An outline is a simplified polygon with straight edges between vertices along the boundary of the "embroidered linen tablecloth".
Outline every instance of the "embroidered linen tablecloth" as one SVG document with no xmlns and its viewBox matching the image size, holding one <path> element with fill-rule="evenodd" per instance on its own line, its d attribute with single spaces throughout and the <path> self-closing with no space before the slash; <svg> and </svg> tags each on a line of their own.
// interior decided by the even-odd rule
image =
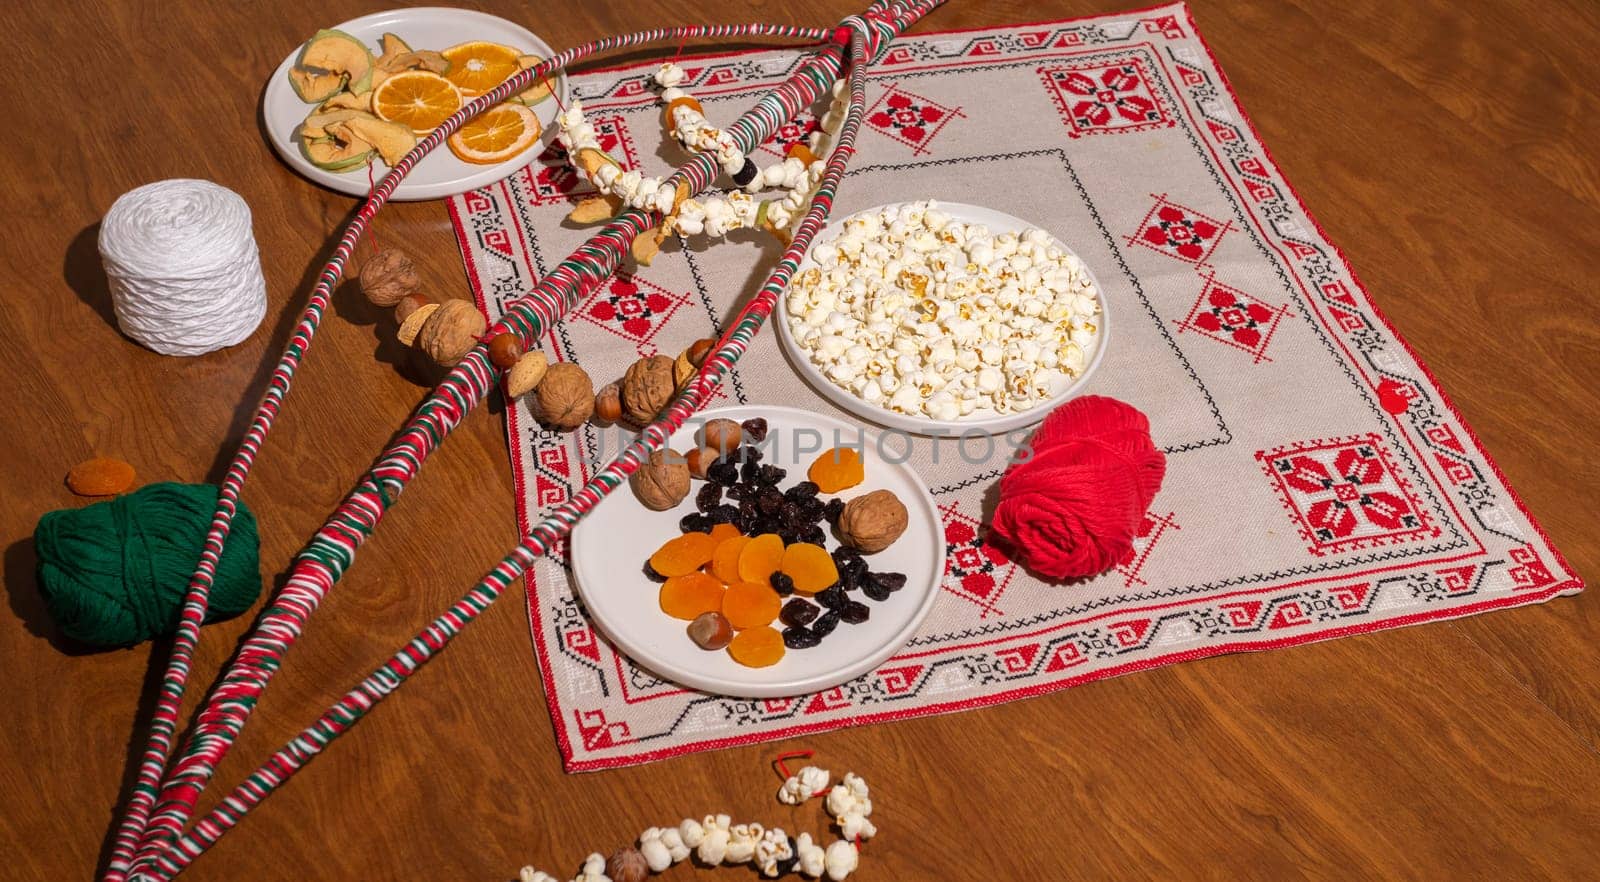
<svg viewBox="0 0 1600 882">
<path fill-rule="evenodd" d="M 825 693 L 766 700 L 733 700 L 688 691 L 642 670 L 596 635 L 574 594 L 564 558 L 544 559 L 526 581 L 531 644 L 568 770 L 589 770 L 883 720 L 972 709 L 1148 667 L 1234 651 L 1273 648 L 1547 600 L 1582 588 L 1425 368 L 1383 316 L 1270 159 L 1182 4 L 1122 15 L 908 38 L 896 43 L 868 78 L 869 112 L 835 214 L 918 197 L 981 204 L 1024 217 L 1065 241 L 1096 271 L 1108 301 L 1112 341 L 1090 391 L 1129 401 L 1149 415 L 1155 440 L 1169 455 L 1167 482 L 1144 520 L 1132 562 L 1086 584 L 1052 585 L 1031 576 L 985 539 L 982 517 L 1003 461 L 960 456 L 952 441 L 917 445 L 913 463 L 931 486 L 942 515 L 949 562 L 936 608 L 914 640 L 877 670 Z M 644 354 L 675 354 L 694 339 L 715 334 L 777 256 L 771 238 L 746 231 L 711 247 L 670 245 L 649 269 L 623 272 L 593 293 L 543 341 L 551 359 L 579 361 L 602 383 Z M 507 180 L 449 202 L 470 281 L 491 318 L 589 235 L 562 220 L 585 187 L 551 151 Z M 660 108 L 643 65 L 577 76 L 572 83 L 609 152 L 652 175 L 682 160 L 660 129 Z M 583 483 L 606 438 L 588 428 L 571 435 L 544 433 L 522 404 L 508 410 L 508 433 L 523 526 Z M 796 66 L 797 52 L 765 51 L 685 60 L 687 84 L 713 121 L 729 122 Z M 719 392 L 724 403 L 783 403 L 836 412 L 789 368 L 769 327 Z M 757 156 L 773 162 L 817 124 L 813 113 L 786 127 Z"/>
</svg>

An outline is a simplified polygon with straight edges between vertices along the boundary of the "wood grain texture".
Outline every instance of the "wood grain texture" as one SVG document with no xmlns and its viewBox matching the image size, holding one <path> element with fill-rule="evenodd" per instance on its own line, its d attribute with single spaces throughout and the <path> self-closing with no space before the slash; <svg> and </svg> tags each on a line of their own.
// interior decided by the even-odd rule
<svg viewBox="0 0 1600 882">
<path fill-rule="evenodd" d="M 0 615 L 0 840 L 14 844 L 6 878 L 87 881 L 100 863 L 163 646 L 84 654 L 56 641 L 33 584 L 32 526 L 42 511 L 74 503 L 60 483 L 68 466 L 95 453 L 127 458 L 146 480 L 214 481 L 238 438 L 333 232 L 353 203 L 303 182 L 275 159 L 256 129 L 260 86 L 284 53 L 315 28 L 383 8 L 380 0 L 333 0 L 315 5 L 57 1 L 12 10 L 0 35 L 10 129 L 0 167 L 10 220 L 0 244 L 0 354 L 7 368 L 0 390 L 0 535 L 8 609 Z M 872 782 L 884 835 L 869 846 L 860 879 L 1004 878 L 1596 878 L 1593 850 L 1600 828 L 1600 616 L 1593 593 L 1539 607 L 1289 649 L 1185 664 L 976 712 L 809 737 L 825 766 L 862 771 Z M 1581 574 L 1600 574 L 1596 373 L 1600 371 L 1600 106 L 1600 15 L 1587 0 L 1379 3 L 1374 0 L 1196 0 L 1194 14 L 1279 164 Z M 563 775 L 530 651 L 521 597 L 508 597 L 435 662 L 196 864 L 188 879 L 503 879 L 526 861 L 569 872 L 589 849 L 613 850 L 647 825 L 714 810 L 816 830 L 815 815 L 776 807 L 767 759 L 793 743 L 729 750 L 594 775 Z M 472 415 L 407 492 L 306 632 L 217 778 L 230 786 L 479 576 L 516 540 L 501 415 L 497 406 Z M 160 358 L 116 333 L 94 246 L 98 217 L 129 187 L 174 175 L 211 178 L 251 203 L 269 284 L 269 321 L 243 345 L 197 359 Z M 263 523 L 263 571 L 280 572 L 438 373 L 394 345 L 384 319 L 342 289 L 244 495 Z M 606 32 L 691 20 L 830 22 L 856 9 L 850 0 L 550 5 L 474 3 L 525 23 L 560 47 Z M 379 235 L 416 253 L 438 296 L 468 294 L 442 205 L 394 205 L 379 220 Z M 996 25 L 1113 11 L 1130 0 L 950 2 L 921 29 Z M 208 683 L 249 623 L 241 620 L 206 629 L 195 674 Z M 714 878 L 680 866 L 667 879 Z"/>
</svg>

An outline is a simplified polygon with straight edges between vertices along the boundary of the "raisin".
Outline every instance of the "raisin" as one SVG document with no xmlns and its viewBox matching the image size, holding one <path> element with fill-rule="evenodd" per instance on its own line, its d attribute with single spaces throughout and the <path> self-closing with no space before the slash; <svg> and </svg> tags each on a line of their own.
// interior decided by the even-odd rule
<svg viewBox="0 0 1600 882">
<path fill-rule="evenodd" d="M 766 438 L 768 430 L 767 421 L 763 418 L 757 417 L 742 422 L 741 427 L 744 437 L 759 443 Z"/>
<path fill-rule="evenodd" d="M 709 533 L 714 525 L 713 521 L 703 513 L 695 512 L 684 516 L 679 523 L 680 530 L 685 533 L 697 532 L 702 533 Z"/>
<path fill-rule="evenodd" d="M 794 590 L 794 583 L 792 577 L 781 571 L 774 571 L 769 579 L 771 585 L 777 592 L 780 596 L 788 596 L 792 594 Z"/>
<path fill-rule="evenodd" d="M 836 628 L 840 620 L 840 614 L 836 611 L 830 611 L 819 616 L 811 626 L 811 631 L 820 638 L 825 637 Z"/>
<path fill-rule="evenodd" d="M 829 609 L 840 609 L 851 602 L 847 596 L 842 586 L 834 585 L 817 593 L 814 597 L 816 602 Z"/>
<path fill-rule="evenodd" d="M 746 460 L 739 468 L 740 478 L 743 482 L 754 485 L 761 483 L 756 480 L 761 464 L 754 460 Z"/>
<path fill-rule="evenodd" d="M 800 598 L 794 598 L 787 602 L 780 612 L 779 619 L 784 624 L 793 627 L 804 627 L 816 619 L 820 612 L 818 607 Z"/>
<path fill-rule="evenodd" d="M 785 503 L 783 495 L 775 489 L 769 487 L 763 489 L 757 499 L 757 506 L 762 513 L 768 515 L 777 515 L 783 510 Z"/>
<path fill-rule="evenodd" d="M 871 581 L 876 583 L 891 593 L 900 590 L 906 584 L 907 578 L 905 574 L 894 572 L 871 573 Z"/>
<path fill-rule="evenodd" d="M 784 645 L 790 649 L 804 649 L 817 646 L 821 641 L 821 636 L 813 631 L 803 627 L 791 627 L 785 629 L 782 633 Z"/>
<path fill-rule="evenodd" d="M 843 510 L 845 504 L 843 500 L 838 498 L 832 498 L 825 504 L 823 515 L 826 520 L 830 522 L 836 522 Z"/>
<path fill-rule="evenodd" d="M 792 501 L 799 502 L 815 498 L 819 491 L 818 485 L 810 480 L 799 482 L 784 493 Z"/>
<path fill-rule="evenodd" d="M 746 461 L 761 462 L 764 458 L 764 451 L 759 448 L 751 446 L 747 446 L 743 448 L 743 455 Z"/>
<path fill-rule="evenodd" d="M 787 470 L 768 464 L 758 465 L 757 474 L 758 482 L 765 485 L 774 487 L 782 481 L 787 475 Z"/>
<path fill-rule="evenodd" d="M 815 525 L 811 525 L 804 528 L 799 534 L 799 541 L 819 545 L 823 545 L 826 539 L 826 535 L 822 529 Z"/>
<path fill-rule="evenodd" d="M 642 570 L 647 579 L 657 583 L 664 582 L 667 578 L 656 571 L 647 560 L 644 564 Z"/>
<path fill-rule="evenodd" d="M 799 861 L 797 843 L 793 837 L 788 837 L 790 857 L 776 861 L 776 876 L 782 876 L 794 871 Z"/>
<path fill-rule="evenodd" d="M 723 488 L 719 484 L 708 482 L 698 492 L 696 496 L 696 507 L 704 513 L 721 503 Z"/>
<path fill-rule="evenodd" d="M 880 584 L 871 580 L 869 580 L 860 588 L 865 596 L 874 601 L 881 602 L 888 599 L 891 592 Z"/>
<path fill-rule="evenodd" d="M 838 610 L 841 620 L 848 624 L 860 624 L 866 622 L 870 616 L 870 610 L 865 604 L 858 601 L 852 601 Z"/>
<path fill-rule="evenodd" d="M 724 486 L 731 486 L 739 481 L 739 468 L 732 463 L 720 460 L 707 469 L 707 479 L 713 483 Z"/>
<path fill-rule="evenodd" d="M 815 498 L 798 502 L 795 507 L 801 518 L 814 525 L 824 518 L 826 505 Z"/>
</svg>

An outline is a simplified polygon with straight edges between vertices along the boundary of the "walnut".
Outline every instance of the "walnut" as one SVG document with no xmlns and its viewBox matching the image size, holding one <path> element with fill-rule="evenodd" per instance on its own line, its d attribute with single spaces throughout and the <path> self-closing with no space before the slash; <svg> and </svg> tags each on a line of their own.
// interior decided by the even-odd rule
<svg viewBox="0 0 1600 882">
<path fill-rule="evenodd" d="M 487 329 L 486 320 L 474 305 L 464 300 L 452 299 L 444 302 L 427 318 L 415 341 L 434 361 L 442 365 L 453 365 L 470 351 Z"/>
<path fill-rule="evenodd" d="M 359 282 L 362 293 L 374 305 L 385 307 L 393 306 L 409 295 L 419 292 L 422 286 L 421 280 L 409 255 L 397 248 L 389 248 L 373 256 L 361 268 Z"/>
<path fill-rule="evenodd" d="M 642 425 L 651 422 L 671 399 L 675 391 L 673 358 L 663 355 L 658 355 L 638 360 L 628 368 L 621 382 L 620 391 L 624 417 L 631 422 Z"/>
<path fill-rule="evenodd" d="M 671 451 L 656 451 L 630 478 L 630 482 L 637 496 L 644 505 L 652 510 L 661 511 L 673 508 L 687 497 L 690 487 L 690 471 L 683 457 Z"/>
<path fill-rule="evenodd" d="M 908 513 L 906 507 L 891 491 L 880 489 L 851 499 L 844 506 L 837 523 L 839 533 L 843 542 L 863 552 L 872 553 L 887 548 L 902 535 L 908 524 Z"/>
<path fill-rule="evenodd" d="M 591 379 L 582 368 L 570 361 L 551 365 L 535 389 L 534 413 L 538 420 L 549 429 L 573 430 L 590 417 L 594 404 L 594 392 Z"/>
</svg>

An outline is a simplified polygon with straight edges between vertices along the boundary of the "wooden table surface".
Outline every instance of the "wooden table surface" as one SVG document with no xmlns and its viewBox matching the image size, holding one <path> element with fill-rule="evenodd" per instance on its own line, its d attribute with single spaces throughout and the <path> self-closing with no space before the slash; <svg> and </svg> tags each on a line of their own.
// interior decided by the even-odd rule
<svg viewBox="0 0 1600 882">
<path fill-rule="evenodd" d="M 286 52 L 316 28 L 383 8 L 394 0 L 327 0 L 321 4 L 32 1 L 0 29 L 9 128 L 0 168 L 9 222 L 1 241 L 0 532 L 8 606 L 0 618 L 0 831 L 7 879 L 88 880 L 102 862 L 164 645 L 96 653 L 70 649 L 55 638 L 34 585 L 31 530 L 42 511 L 77 504 L 60 483 L 68 466 L 97 453 L 127 458 L 146 480 L 216 481 L 350 201 L 306 183 L 275 159 L 256 128 L 260 86 Z M 863 772 L 873 784 L 882 836 L 867 849 L 861 880 L 1097 878 L 1596 878 L 1600 823 L 1600 599 L 1593 593 L 1544 605 L 1284 650 L 1187 663 L 979 711 L 806 738 L 828 768 Z M 1600 575 L 1600 419 L 1600 262 L 1600 7 L 1589 1 L 1196 0 L 1195 16 L 1278 161 L 1581 575 Z M 777 817 L 769 758 L 789 743 L 707 753 L 614 772 L 563 775 L 528 642 L 522 597 L 511 596 L 194 866 L 190 879 L 505 879 L 526 861 L 569 873 L 589 850 L 614 850 L 650 824 L 717 809 L 753 819 Z M 431 461 L 314 620 L 217 777 L 229 787 L 476 579 L 517 539 L 501 413 L 480 408 Z M 116 333 L 95 246 L 98 219 L 122 191 L 163 177 L 207 177 L 239 192 L 251 203 L 269 285 L 269 319 L 245 344 L 197 359 L 157 357 Z M 343 289 L 243 495 L 263 522 L 263 572 L 278 574 L 420 397 L 430 372 L 379 342 L 372 315 Z M 482 7 L 524 22 L 561 47 L 603 33 L 692 20 L 835 22 L 860 0 L 627 4 L 483 0 Z M 382 235 L 416 253 L 453 297 L 467 291 L 443 204 L 395 205 L 380 218 Z M 1107 12 L 1139 0 L 952 0 L 919 30 L 995 25 Z M 247 625 L 249 617 L 206 629 L 195 672 L 208 683 Z M 666 879 L 703 878 L 679 866 Z"/>
</svg>

